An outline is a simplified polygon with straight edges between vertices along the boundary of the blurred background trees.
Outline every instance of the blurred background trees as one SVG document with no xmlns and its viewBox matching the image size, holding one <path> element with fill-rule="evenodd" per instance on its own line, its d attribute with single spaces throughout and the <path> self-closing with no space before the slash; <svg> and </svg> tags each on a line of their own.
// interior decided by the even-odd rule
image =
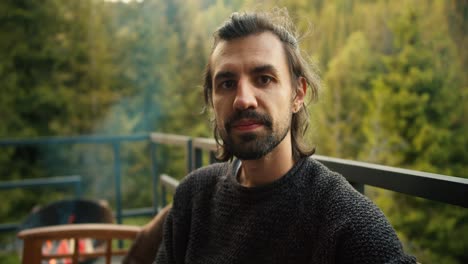
<svg viewBox="0 0 468 264">
<path fill-rule="evenodd" d="M 462 177 L 468 177 L 468 78 L 466 73 L 468 69 L 468 2 L 453 0 L 442 1 L 296 0 L 268 1 L 177 0 L 112 1 L 94 0 L 67 1 L 61 0 L 6 0 L 0 2 L 0 138 L 19 138 L 45 136 L 104 135 L 124 135 L 154 131 L 195 136 L 210 137 L 209 112 L 203 112 L 202 73 L 210 51 L 212 32 L 232 11 L 268 8 L 275 6 L 287 7 L 303 35 L 301 46 L 320 69 L 324 86 L 318 103 L 309 105 L 313 124 L 308 136 L 316 145 L 319 154 Z M 468 211 L 464 209 L 369 188 L 368 194 L 384 211 L 405 243 L 406 250 L 416 255 L 422 263 L 468 263 Z M 3 180 L 8 180 L 78 174 L 85 178 L 85 196 L 113 200 L 112 175 L 112 151 L 104 146 L 74 145 L 39 147 L 31 146 L 3 147 L 0 152 L 0 174 Z M 128 206 L 149 206 L 151 200 L 149 157 L 145 144 L 125 144 L 122 156 L 126 161 L 124 168 L 124 199 Z M 55 194 L 43 191 L 28 192 L 9 191 L 5 202 L 0 205 L 0 222 L 17 221 L 35 204 L 66 196 L 59 191 Z M 164 168 L 171 174 L 182 177 L 185 172 L 182 152 L 166 158 L 174 165 Z"/>
</svg>

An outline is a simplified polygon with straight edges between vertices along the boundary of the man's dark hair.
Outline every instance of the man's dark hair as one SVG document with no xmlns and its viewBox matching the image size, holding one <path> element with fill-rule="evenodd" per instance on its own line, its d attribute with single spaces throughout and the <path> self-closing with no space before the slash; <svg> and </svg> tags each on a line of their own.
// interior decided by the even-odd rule
<svg viewBox="0 0 468 264">
<path fill-rule="evenodd" d="M 233 13 L 225 23 L 214 32 L 214 41 L 211 54 L 221 40 L 227 41 L 265 32 L 271 32 L 279 38 L 283 45 L 288 62 L 289 70 L 293 89 L 298 86 L 299 77 L 303 77 L 306 80 L 313 100 L 317 98 L 320 82 L 318 75 L 311 68 L 302 55 L 298 43 L 295 29 L 285 9 L 279 9 L 271 12 L 247 13 Z M 293 114 L 291 125 L 291 129 L 293 158 L 297 160 L 303 157 L 312 155 L 315 151 L 315 148 L 307 145 L 305 141 L 304 136 L 309 124 L 309 116 L 305 102 L 299 111 Z M 204 83 L 204 93 L 205 105 L 213 107 L 212 94 L 212 78 L 210 61 L 205 68 Z M 218 128 L 216 122 L 214 122 L 214 137 L 219 147 L 217 155 L 218 159 L 224 161 L 230 160 L 233 156 L 232 152 L 221 142 Z"/>
</svg>

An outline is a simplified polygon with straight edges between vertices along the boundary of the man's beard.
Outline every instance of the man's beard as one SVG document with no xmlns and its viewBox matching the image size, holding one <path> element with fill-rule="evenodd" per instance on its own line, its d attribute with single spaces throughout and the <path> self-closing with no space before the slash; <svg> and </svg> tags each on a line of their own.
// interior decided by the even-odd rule
<svg viewBox="0 0 468 264">
<path fill-rule="evenodd" d="M 237 111 L 224 125 L 224 129 L 220 134 L 224 144 L 224 148 L 238 158 L 242 160 L 254 160 L 259 159 L 269 153 L 285 138 L 289 131 L 291 118 L 288 120 L 280 120 L 287 122 L 287 125 L 274 128 L 272 118 L 268 115 L 259 113 L 254 110 L 249 109 L 242 111 Z M 260 124 L 264 127 L 265 131 L 259 132 L 248 132 L 237 135 L 233 135 L 232 130 L 232 124 L 242 119 L 247 119 L 252 120 Z"/>
</svg>

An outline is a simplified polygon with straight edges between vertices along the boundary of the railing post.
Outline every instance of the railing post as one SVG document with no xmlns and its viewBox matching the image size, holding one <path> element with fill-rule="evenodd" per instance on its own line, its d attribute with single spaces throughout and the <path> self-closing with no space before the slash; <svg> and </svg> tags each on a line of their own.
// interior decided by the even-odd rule
<svg viewBox="0 0 468 264">
<path fill-rule="evenodd" d="M 186 172 L 187 174 L 193 170 L 193 156 L 192 158 L 193 152 L 193 141 L 191 137 L 187 142 L 187 149 L 186 153 L 187 157 L 187 170 Z"/>
<path fill-rule="evenodd" d="M 114 171 L 115 181 L 116 203 L 116 219 L 118 224 L 122 224 L 122 218 L 121 197 L 121 169 L 120 148 L 120 143 L 119 141 L 115 141 L 111 144 L 113 145 L 114 159 Z"/>
<path fill-rule="evenodd" d="M 153 189 L 153 207 L 154 213 L 155 215 L 158 211 L 158 180 L 159 182 L 158 176 L 159 172 L 158 171 L 158 167 L 156 158 L 157 154 L 156 155 L 157 148 L 157 144 L 150 142 L 150 150 L 152 169 Z"/>
<path fill-rule="evenodd" d="M 79 200 L 81 198 L 82 194 L 82 181 L 81 176 L 77 179 L 79 179 L 75 184 L 75 198 L 76 196 Z"/>
<path fill-rule="evenodd" d="M 195 162 L 195 169 L 197 169 L 201 167 L 202 166 L 202 162 L 203 154 L 202 150 L 198 148 L 196 148 L 195 147 L 194 152 L 195 158 L 194 156 Z"/>
<path fill-rule="evenodd" d="M 365 185 L 361 183 L 354 182 L 350 182 L 351 185 L 360 193 L 364 195 L 365 189 Z"/>
<path fill-rule="evenodd" d="M 121 168 L 120 147 L 120 141 L 115 141 L 111 144 L 113 145 L 114 155 L 114 164 L 115 180 L 116 202 L 116 214 L 117 222 L 118 224 L 122 224 L 122 220 L 121 191 Z M 119 239 L 118 244 L 119 248 L 123 248 L 123 241 Z"/>
<path fill-rule="evenodd" d="M 210 152 L 210 164 L 212 164 L 216 162 L 217 161 L 216 159 L 216 155 L 214 151 L 210 151 L 209 154 Z"/>
<path fill-rule="evenodd" d="M 161 186 L 161 191 L 162 189 L 161 195 L 162 207 L 165 207 L 167 205 L 167 201 L 166 197 L 167 193 L 166 188 L 165 186 Z"/>
</svg>

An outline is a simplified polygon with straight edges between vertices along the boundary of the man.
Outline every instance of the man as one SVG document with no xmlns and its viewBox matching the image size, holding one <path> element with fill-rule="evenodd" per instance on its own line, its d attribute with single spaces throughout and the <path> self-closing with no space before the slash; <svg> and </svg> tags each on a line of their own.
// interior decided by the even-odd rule
<svg viewBox="0 0 468 264">
<path fill-rule="evenodd" d="M 173 207 L 166 220 L 163 240 L 156 258 L 156 263 L 362 263 L 415 263 L 414 257 L 406 256 L 394 231 L 382 213 L 373 203 L 353 189 L 342 176 L 329 170 L 309 156 L 315 151 L 302 142 L 307 122 L 307 110 L 304 103 L 307 89 L 315 99 L 319 85 L 318 78 L 312 72 L 300 53 L 297 40 L 284 11 L 277 12 L 278 18 L 268 13 L 235 13 L 214 33 L 214 45 L 206 70 L 204 89 L 206 104 L 213 108 L 215 137 L 220 148 L 219 158 L 225 162 L 203 168 L 189 174 L 178 188 L 174 196 Z"/>
</svg>

